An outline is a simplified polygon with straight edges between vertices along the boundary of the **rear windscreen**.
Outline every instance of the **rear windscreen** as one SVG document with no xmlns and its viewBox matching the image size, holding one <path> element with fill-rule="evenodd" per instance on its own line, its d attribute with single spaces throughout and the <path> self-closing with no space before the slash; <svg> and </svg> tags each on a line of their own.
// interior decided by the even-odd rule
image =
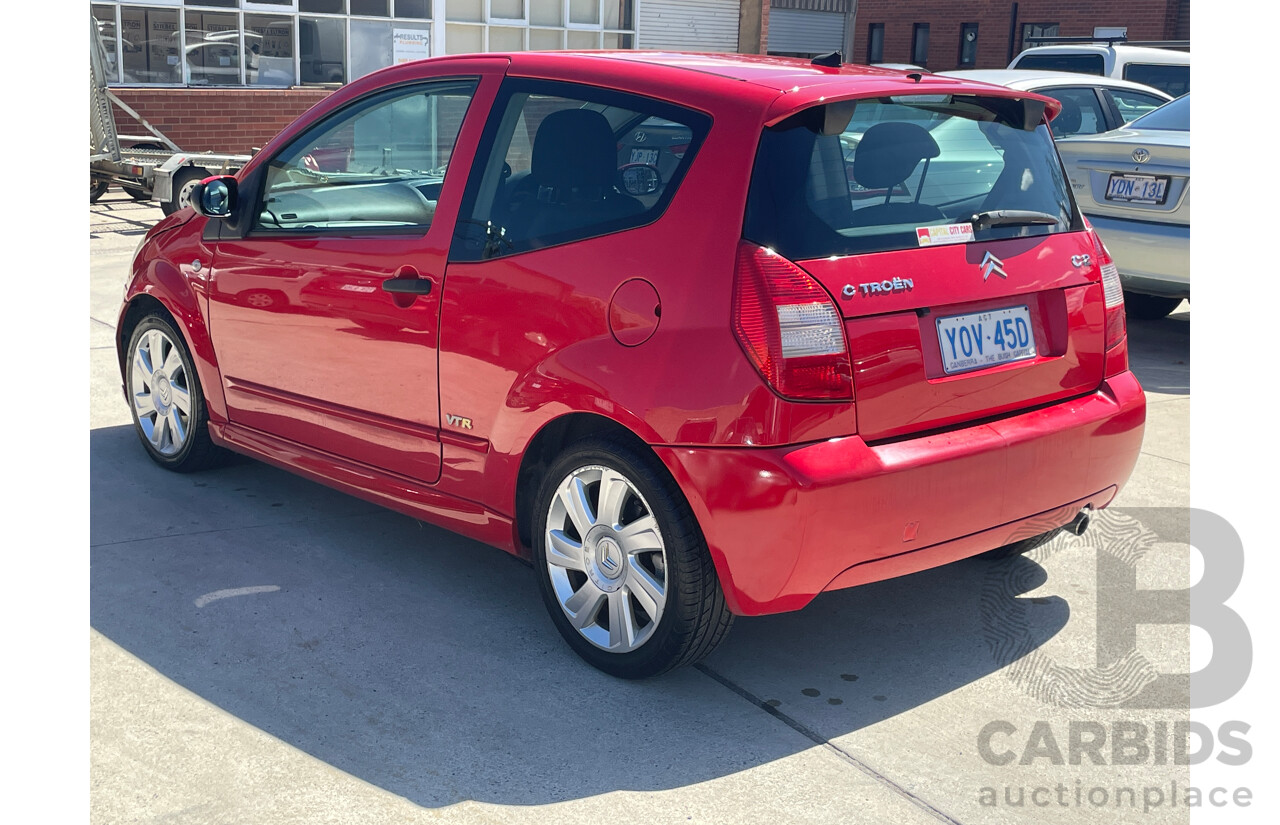
<svg viewBox="0 0 1280 825">
<path fill-rule="evenodd" d="M 941 234 L 978 241 L 1042 235 L 1080 229 L 1063 170 L 1038 102 L 974 96 L 922 95 L 843 102 L 814 107 L 763 131 L 755 162 L 744 224 L 744 237 L 794 260 L 917 247 L 937 242 Z M 1042 223 L 990 224 L 972 218 L 1002 210 L 1034 211 Z M 927 227 L 959 227 L 930 232 Z"/>
<path fill-rule="evenodd" d="M 1104 62 L 1102 54 L 1037 54 L 1024 56 L 1011 68 L 1056 71 L 1061 71 L 1099 75 L 1105 75 Z"/>
</svg>

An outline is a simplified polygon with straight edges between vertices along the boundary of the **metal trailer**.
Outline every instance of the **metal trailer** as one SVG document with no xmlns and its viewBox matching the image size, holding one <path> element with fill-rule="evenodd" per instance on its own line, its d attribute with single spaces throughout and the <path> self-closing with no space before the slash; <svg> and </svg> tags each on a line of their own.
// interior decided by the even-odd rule
<svg viewBox="0 0 1280 825">
<path fill-rule="evenodd" d="M 114 182 L 135 200 L 157 200 L 167 216 L 188 204 L 190 191 L 201 180 L 214 174 L 234 174 L 253 156 L 210 152 L 186 154 L 172 141 L 114 94 L 107 86 L 106 54 L 96 19 L 91 17 L 91 100 L 90 201 L 95 202 Z M 117 131 L 112 104 L 118 107 L 147 131 L 148 135 L 119 135 Z M 122 147 L 121 140 L 130 141 L 129 147 Z"/>
</svg>

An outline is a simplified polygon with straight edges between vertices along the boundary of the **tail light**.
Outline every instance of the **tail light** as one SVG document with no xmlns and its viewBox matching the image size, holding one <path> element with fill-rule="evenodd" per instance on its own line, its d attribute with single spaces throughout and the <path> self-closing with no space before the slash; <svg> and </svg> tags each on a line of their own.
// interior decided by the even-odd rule
<svg viewBox="0 0 1280 825">
<path fill-rule="evenodd" d="M 1109 349 L 1120 343 L 1126 336 L 1126 324 L 1123 292 L 1118 270 L 1108 251 L 1096 232 L 1091 230 L 1097 261 L 1101 271 L 1104 296 L 1106 329 L 1105 346 Z"/>
<path fill-rule="evenodd" d="M 743 241 L 739 247 L 736 265 L 732 322 L 735 335 L 748 358 L 765 381 L 782 397 L 801 400 L 853 400 L 852 379 L 849 355 L 839 311 L 826 290 L 796 265 L 770 250 Z"/>
</svg>

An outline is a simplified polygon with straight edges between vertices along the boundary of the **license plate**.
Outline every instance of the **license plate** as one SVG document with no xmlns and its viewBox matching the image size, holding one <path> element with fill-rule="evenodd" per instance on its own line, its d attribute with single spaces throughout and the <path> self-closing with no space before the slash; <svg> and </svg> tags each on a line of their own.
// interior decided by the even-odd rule
<svg viewBox="0 0 1280 825">
<path fill-rule="evenodd" d="M 1166 201 L 1169 180 L 1168 176 L 1156 176 L 1129 174 L 1112 174 L 1109 179 L 1104 199 L 1111 201 L 1162 204 Z"/>
<path fill-rule="evenodd" d="M 944 370 L 948 375 L 1036 357 L 1036 349 L 1028 306 L 1017 306 L 983 312 L 939 318 L 936 322 Z"/>
<path fill-rule="evenodd" d="M 630 163 L 635 164 L 657 165 L 659 150 L 655 148 L 633 148 L 631 151 Z"/>
</svg>

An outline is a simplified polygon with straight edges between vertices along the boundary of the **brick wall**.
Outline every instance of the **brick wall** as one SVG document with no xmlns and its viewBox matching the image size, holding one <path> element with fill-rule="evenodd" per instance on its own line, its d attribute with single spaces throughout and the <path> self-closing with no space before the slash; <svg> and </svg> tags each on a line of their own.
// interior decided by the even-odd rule
<svg viewBox="0 0 1280 825">
<path fill-rule="evenodd" d="M 1014 3 L 1009 0 L 973 0 L 967 3 L 957 3 L 952 0 L 860 0 L 856 14 L 852 61 L 866 62 L 869 23 L 885 23 L 883 63 L 912 63 L 913 24 L 930 23 L 927 69 L 945 72 L 958 67 L 961 24 L 979 23 L 976 68 L 1002 68 L 1007 65 L 1011 14 Z M 1021 51 L 1021 31 L 1023 23 L 1059 23 L 1059 36 L 1091 36 L 1096 26 L 1127 26 L 1129 40 L 1154 40 L 1187 39 L 1185 32 L 1190 9 L 1186 0 L 1019 0 L 1014 53 Z"/>
<path fill-rule="evenodd" d="M 111 91 L 185 151 L 209 151 L 246 154 L 255 147 L 260 148 L 301 114 L 331 93 L 324 89 L 252 89 L 116 88 Z M 122 134 L 143 135 L 147 131 L 116 106 L 115 111 L 118 131 Z"/>
</svg>

